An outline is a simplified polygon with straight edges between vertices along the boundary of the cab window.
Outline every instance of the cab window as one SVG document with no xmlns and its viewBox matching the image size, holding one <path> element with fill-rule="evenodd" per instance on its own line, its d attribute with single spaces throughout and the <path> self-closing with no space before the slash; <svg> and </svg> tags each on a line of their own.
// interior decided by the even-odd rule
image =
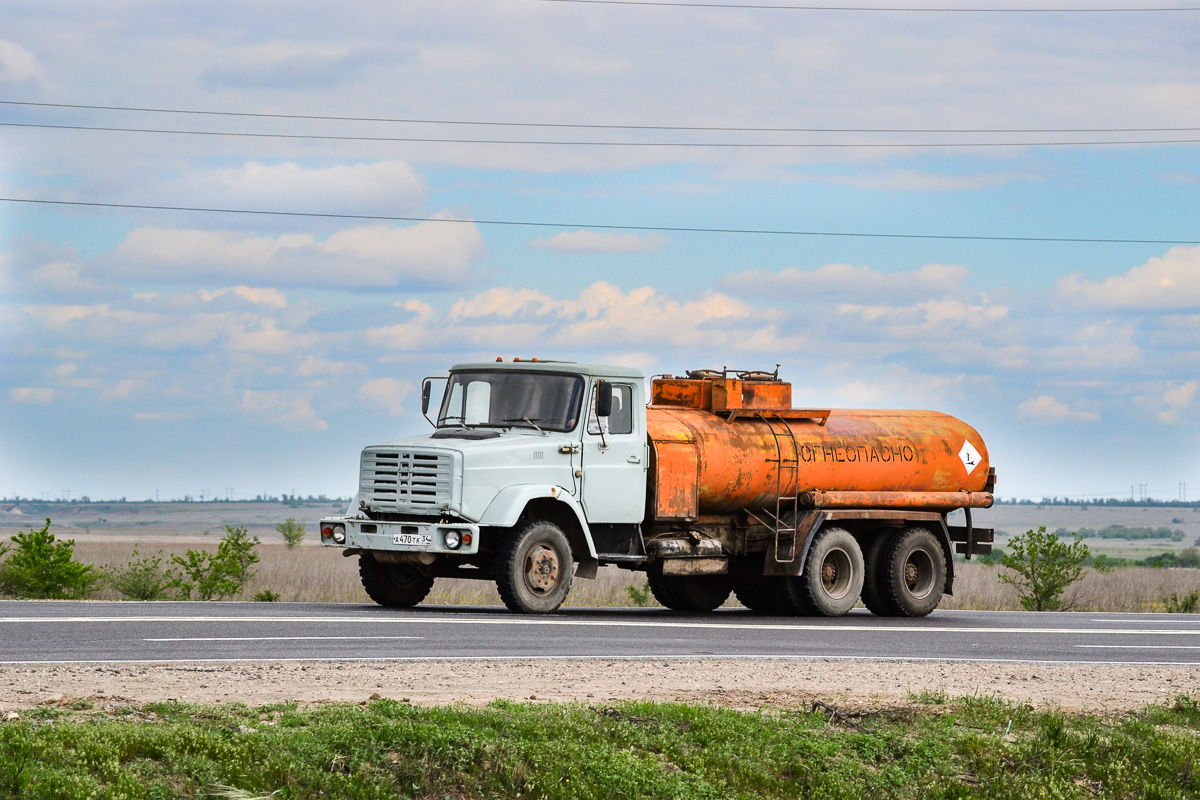
<svg viewBox="0 0 1200 800">
<path fill-rule="evenodd" d="M 613 393 L 611 413 L 607 419 L 604 431 L 609 434 L 633 434 L 633 386 L 626 384 L 611 384 Z M 601 432 L 600 422 L 595 412 L 596 406 L 597 392 L 594 388 L 589 413 L 588 432 L 595 435 Z"/>
</svg>

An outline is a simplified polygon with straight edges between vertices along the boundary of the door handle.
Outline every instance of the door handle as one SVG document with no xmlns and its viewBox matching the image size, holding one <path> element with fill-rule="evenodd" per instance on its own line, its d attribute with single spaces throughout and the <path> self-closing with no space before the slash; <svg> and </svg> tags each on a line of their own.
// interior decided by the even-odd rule
<svg viewBox="0 0 1200 800">
<path fill-rule="evenodd" d="M 635 464 L 640 464 L 640 458 L 636 456 L 632 455 L 627 458 L 628 463 Z"/>
</svg>

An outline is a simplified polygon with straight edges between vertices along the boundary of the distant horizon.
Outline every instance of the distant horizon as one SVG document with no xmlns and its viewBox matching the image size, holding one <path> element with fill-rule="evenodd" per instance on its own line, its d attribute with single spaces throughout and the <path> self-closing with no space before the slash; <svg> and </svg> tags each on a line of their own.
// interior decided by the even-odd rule
<svg viewBox="0 0 1200 800">
<path fill-rule="evenodd" d="M 34 503 L 46 505 L 146 504 L 171 504 L 188 503 L 199 504 L 274 503 L 278 504 L 347 503 L 353 500 L 353 496 L 299 495 L 258 495 L 254 497 L 216 498 L 201 500 L 194 497 L 131 499 L 126 496 L 111 499 L 93 498 L 86 496 L 71 499 L 16 496 L 0 497 L 0 504 L 16 505 L 23 503 Z M 1037 498 L 1008 497 L 995 495 L 995 505 L 1117 506 L 1126 507 L 1163 507 L 1200 508 L 1200 500 L 1158 499 L 1150 496 L 1136 499 L 1116 497 L 1097 497 L 1081 498 L 1060 496 Z"/>
</svg>

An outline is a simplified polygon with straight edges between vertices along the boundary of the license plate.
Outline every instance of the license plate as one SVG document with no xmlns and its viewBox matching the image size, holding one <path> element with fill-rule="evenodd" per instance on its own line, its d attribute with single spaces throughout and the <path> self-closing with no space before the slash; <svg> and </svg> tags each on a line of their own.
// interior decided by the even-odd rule
<svg viewBox="0 0 1200 800">
<path fill-rule="evenodd" d="M 429 547 L 432 543 L 432 536 L 424 534 L 418 534 L 400 533 L 398 534 L 393 534 L 392 540 L 393 544 L 397 545 L 421 547 Z"/>
</svg>

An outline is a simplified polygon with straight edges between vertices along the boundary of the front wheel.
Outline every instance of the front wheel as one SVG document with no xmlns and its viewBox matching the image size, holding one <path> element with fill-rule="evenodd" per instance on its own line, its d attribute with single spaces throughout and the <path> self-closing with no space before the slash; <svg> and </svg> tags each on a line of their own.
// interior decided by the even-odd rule
<svg viewBox="0 0 1200 800">
<path fill-rule="evenodd" d="M 569 541 L 561 529 L 551 521 L 535 520 L 518 528 L 506 537 L 497 555 L 496 581 L 500 596 L 509 609 L 522 613 L 551 613 L 560 607 L 569 593 L 573 575 L 573 560 Z"/>
</svg>

